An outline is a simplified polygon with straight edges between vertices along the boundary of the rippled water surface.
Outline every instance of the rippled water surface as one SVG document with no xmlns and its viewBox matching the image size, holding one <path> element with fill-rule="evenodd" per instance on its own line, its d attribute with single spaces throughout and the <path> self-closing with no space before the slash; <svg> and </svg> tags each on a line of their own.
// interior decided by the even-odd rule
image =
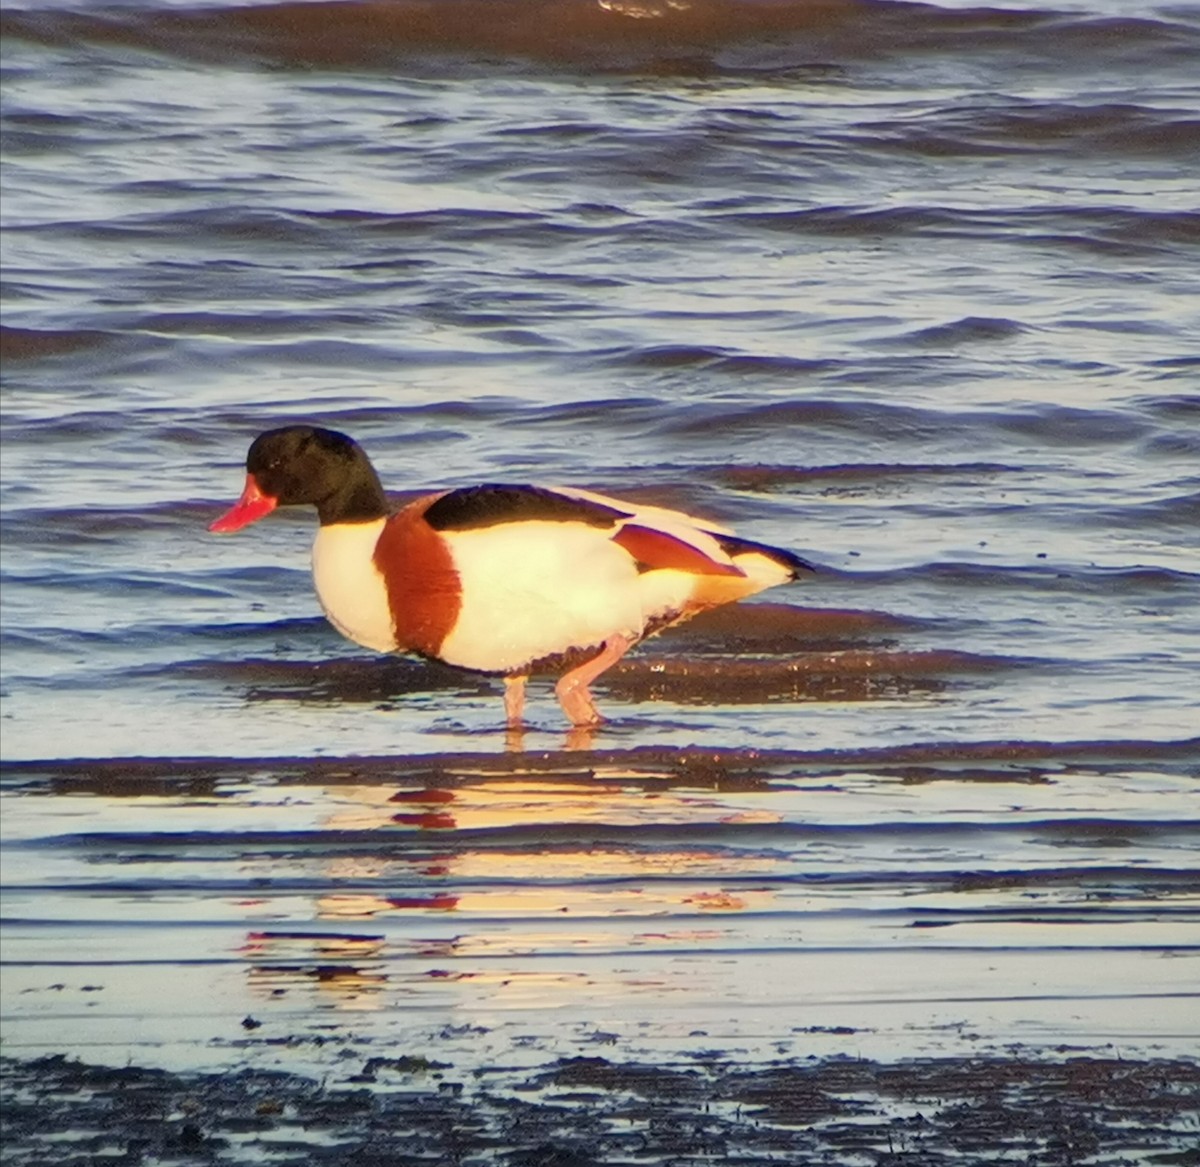
<svg viewBox="0 0 1200 1167">
<path fill-rule="evenodd" d="M 755 1052 L 883 1053 L 1026 1042 L 1195 1052 L 1200 657 L 1200 84 L 1200 6 L 1095 1 L 982 7 L 855 0 L 123 4 L 23 1 L 3 12 L 3 617 L 4 1047 L 168 1062 L 322 1056 L 323 1042 L 421 1042 L 483 1060 L 577 1050 L 612 1040 L 648 1055 L 715 1045 Z M 430 487 L 500 480 L 569 483 L 698 511 L 815 561 L 815 577 L 659 637 L 619 664 L 597 688 L 611 723 L 592 738 L 567 737 L 547 685 L 534 686 L 529 732 L 505 738 L 497 682 L 409 660 L 375 658 L 342 641 L 320 616 L 307 571 L 310 514 L 282 514 L 234 539 L 204 529 L 239 490 L 245 447 L 258 430 L 295 418 L 329 424 L 361 439 L 397 498 Z"/>
</svg>

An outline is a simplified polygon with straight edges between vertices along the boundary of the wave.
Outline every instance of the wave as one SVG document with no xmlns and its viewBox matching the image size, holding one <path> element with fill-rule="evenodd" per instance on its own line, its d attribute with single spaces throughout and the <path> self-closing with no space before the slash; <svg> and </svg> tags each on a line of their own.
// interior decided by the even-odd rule
<svg viewBox="0 0 1200 1167">
<path fill-rule="evenodd" d="M 924 440 L 945 440 L 954 435 L 976 440 L 981 429 L 1014 433 L 1024 438 L 1035 437 L 1044 445 L 1110 445 L 1123 443 L 1147 431 L 1148 423 L 1132 412 L 1112 409 L 1086 409 L 1052 405 L 1006 409 L 954 411 L 881 401 L 812 397 L 743 405 L 739 402 L 710 401 L 678 407 L 661 422 L 664 432 L 683 435 L 712 434 L 717 440 L 727 441 L 730 434 L 789 428 L 858 432 L 873 440 L 880 433 Z"/>
<path fill-rule="evenodd" d="M 689 871 L 682 857 L 699 852 L 706 863 L 721 862 L 723 897 L 769 885 L 774 897 L 816 891 L 826 897 L 836 890 L 1003 892 L 1008 902 L 987 904 L 975 917 L 1014 919 L 1080 917 L 1090 909 L 1080 889 L 1101 888 L 1099 915 L 1107 916 L 1120 887 L 1133 888 L 1140 903 L 1129 915 L 1144 916 L 1146 898 L 1192 897 L 1200 887 L 1200 876 L 1193 868 L 1162 860 L 1186 851 L 1200 835 L 1200 820 L 1028 819 L 991 823 L 952 816 L 864 823 L 741 822 L 719 819 L 636 823 L 564 818 L 548 812 L 500 825 L 460 823 L 451 811 L 382 815 L 376 825 L 330 829 L 96 830 L 30 837 L 7 845 L 25 853 L 81 852 L 95 866 L 118 864 L 125 870 L 109 880 L 124 892 L 168 892 L 186 882 L 163 871 L 144 885 L 129 869 L 177 864 L 194 872 L 198 863 L 253 855 L 256 865 L 273 858 L 319 860 L 386 855 L 391 869 L 386 884 L 393 894 L 410 889 L 445 893 L 448 884 L 421 871 L 433 857 L 443 869 L 460 854 L 501 853 L 515 862 L 507 869 L 473 872 L 453 881 L 454 894 L 536 885 L 621 889 L 656 885 L 712 887 L 712 871 Z M 546 857 L 594 854 L 588 869 L 550 870 L 532 880 L 514 864 L 523 855 Z M 272 878 L 272 895 L 328 891 L 330 876 L 284 869 Z M 208 870 L 187 885 L 230 893 L 262 881 Z M 971 913 L 957 908 L 941 912 L 922 906 L 899 910 L 912 917 L 912 927 L 945 925 Z M 1031 905 L 1012 900 L 1014 889 L 1065 889 L 1075 903 Z M 339 894 L 379 888 L 378 874 L 346 872 L 336 883 Z M 648 854 L 678 857 L 651 875 L 611 860 Z M 1021 864 L 1004 860 L 1006 849 L 1042 848 L 1047 858 Z M 794 909 L 782 900 L 758 910 L 741 904 L 738 916 L 791 914 Z M 737 873 L 738 858 L 770 857 L 772 870 Z M 982 866 L 961 867 L 963 843 L 986 849 Z M 918 868 L 890 863 L 885 857 L 897 850 L 923 854 Z M 1121 864 L 1105 857 L 1127 848 L 1139 857 Z M 1196 907 L 1185 900 L 1173 914 L 1194 919 Z M 436 906 L 405 893 L 405 907 Z M 1172 905 L 1162 903 L 1153 914 L 1167 915 Z M 860 914 L 875 917 L 881 913 L 866 907 Z"/>
<path fill-rule="evenodd" d="M 654 345 L 646 347 L 620 350 L 611 357 L 609 363 L 623 367 L 655 369 L 709 369 L 720 373 L 749 374 L 761 373 L 795 375 L 820 373 L 838 368 L 843 363 L 829 359 L 807 359 L 768 354 L 741 353 L 717 347 L 669 345 Z"/>
<path fill-rule="evenodd" d="M 1067 571 L 1058 566 L 999 565 L 986 563 L 941 561 L 921 564 L 884 573 L 854 572 L 855 578 L 893 581 L 922 580 L 939 584 L 1002 590 L 1011 588 L 1036 592 L 1073 592 L 1087 594 L 1110 594 L 1193 590 L 1200 584 L 1200 573 L 1170 568 L 1145 565 L 1106 567 L 1072 565 Z"/>
<path fill-rule="evenodd" d="M 1024 472 L 1027 468 L 1003 463 L 985 462 L 949 462 L 945 463 L 851 463 L 811 466 L 763 465 L 732 465 L 709 468 L 708 473 L 723 485 L 742 491 L 766 493 L 814 483 L 874 483 L 907 478 L 948 478 L 975 482 L 998 475 Z"/>
<path fill-rule="evenodd" d="M 1089 903 L 1039 904 L 1035 910 L 1010 904 L 946 907 L 877 905 L 837 909 L 842 917 L 857 916 L 874 920 L 900 919 L 912 927 L 935 927 L 972 920 L 1060 919 L 1076 923 L 1080 917 L 1143 918 L 1148 914 L 1145 903 L 1121 903 L 1112 892 L 1117 887 L 1133 888 L 1138 899 L 1152 895 L 1157 901 L 1151 910 L 1154 918 L 1196 919 L 1193 903 L 1171 904 L 1163 901 L 1200 890 L 1200 877 L 1193 869 L 1141 865 L 1089 864 L 1077 866 L 994 869 L 988 871 L 930 868 L 920 871 L 831 867 L 827 869 L 792 872 L 774 869 L 768 879 L 773 889 L 806 891 L 817 885 L 821 890 L 871 888 L 893 892 L 918 887 L 926 891 L 974 892 L 1032 887 L 1069 890 L 1102 883 L 1110 893 Z M 262 877 L 205 876 L 202 880 L 163 875 L 88 880 L 85 893 L 91 896 L 195 894 L 200 885 L 208 896 L 261 893 Z M 65 835 L 13 843 L 14 849 L 52 851 L 86 844 L 118 850 L 148 842 L 156 864 L 164 861 L 153 841 L 161 837 L 147 832 L 135 837 Z M 445 909 L 453 897 L 421 878 L 421 873 L 395 870 L 387 882 L 390 889 L 425 893 L 387 897 L 409 909 Z M 246 839 L 245 833 L 212 833 L 187 838 L 191 853 L 180 861 L 194 863 L 197 850 L 261 847 L 261 838 Z M 571 884 L 602 887 L 643 886 L 652 879 L 643 870 L 631 876 L 594 871 L 584 878 L 538 880 L 538 886 Z M 329 893 L 331 881 L 326 877 L 276 874 L 270 881 L 273 895 Z M 358 839 L 316 838 L 281 831 L 271 838 L 276 846 L 323 852 L 341 840 L 350 843 L 349 853 L 362 854 Z M 6 881 L 6 893 L 28 897 L 79 894 L 80 884 L 47 879 L 28 884 Z M 472 891 L 501 890 L 526 882 L 518 877 L 475 873 L 455 885 Z M 763 873 L 724 870 L 719 879 L 723 888 L 758 890 L 764 883 Z M 712 874 L 684 870 L 658 876 L 658 880 L 676 887 L 712 887 Z M 337 893 L 378 892 L 378 883 L 368 876 L 357 879 L 347 875 L 336 881 Z M 855 847 L 868 840 L 853 830 L 841 839 L 837 829 L 813 835 L 820 842 Z M 311 933 L 275 928 L 269 934 L 278 939 L 336 938 L 347 934 L 331 929 Z M 399 832 L 360 832 L 391 853 Z M 5 924 L 61 926 L 62 920 L 7 916 Z M 1153 830 L 1131 834 L 1130 841 L 1162 842 L 1166 834 Z M 709 853 L 714 843 L 700 829 L 693 848 Z M 421 847 L 396 848 L 409 859 L 424 860 Z M 975 823 L 952 824 L 965 834 L 977 831 Z M 161 841 L 163 847 L 182 841 L 177 834 Z M 470 850 L 479 840 L 479 832 L 464 841 Z M 453 838 L 438 834 L 439 849 Z M 803 841 L 804 833 L 792 833 L 791 842 Z M 878 833 L 882 842 L 892 836 L 886 829 Z"/>
<path fill-rule="evenodd" d="M 704 786 L 722 782 L 726 790 L 736 788 L 738 782 L 790 781 L 800 774 L 813 779 L 857 767 L 909 775 L 926 767 L 929 775 L 947 780 L 964 771 L 971 781 L 986 773 L 991 780 L 1027 781 L 1030 772 L 1061 771 L 1064 766 L 1079 766 L 1098 773 L 1140 762 L 1196 774 L 1200 765 L 1200 737 L 1170 740 L 1093 740 L 1060 742 L 1016 740 L 922 742 L 855 749 L 808 750 L 640 746 L 629 749 L 542 751 L 482 755 L 477 752 L 373 756 L 117 757 L 4 761 L 2 771 L 5 784 L 31 789 L 51 781 L 60 789 L 94 790 L 119 789 L 132 794 L 146 783 L 192 782 L 200 778 L 244 780 L 249 771 L 283 780 L 297 778 L 330 786 L 378 783 L 403 787 L 415 783 L 454 786 L 457 781 L 475 782 L 505 775 L 561 777 L 574 783 L 582 777 L 604 780 L 611 771 L 632 785 L 645 778 L 656 789 L 667 779 Z"/>
<path fill-rule="evenodd" d="M 189 445 L 221 443 L 221 452 L 240 462 L 243 449 L 227 450 L 231 435 L 246 435 L 246 441 L 264 427 L 264 419 L 278 419 L 274 424 L 319 424 L 354 431 L 364 427 L 414 421 L 409 433 L 391 440 L 398 443 L 419 438 L 421 423 L 432 421 L 474 421 L 484 423 L 516 417 L 524 412 L 537 416 L 551 416 L 561 405 L 529 410 L 520 399 L 497 396 L 463 400 L 450 400 L 410 405 L 398 402 L 374 405 L 348 406 L 341 399 L 269 400 L 195 407 L 137 407 L 60 411 L 40 416 L 21 417 L 11 414 L 5 421 L 5 441 L 56 443 L 134 434 L 147 449 L 156 441 L 172 445 L 179 441 Z M 619 411 L 626 403 L 615 401 L 611 403 L 591 403 L 592 407 Z"/>
<path fill-rule="evenodd" d="M 884 121 L 865 120 L 852 130 L 829 134 L 829 140 L 872 153 L 935 157 L 1006 155 L 1030 152 L 1042 154 L 1060 145 L 1075 155 L 1089 151 L 1105 155 L 1177 157 L 1200 150 L 1200 119 L 1176 110 L 1132 103 L 1105 102 L 1078 104 L 1070 101 L 1010 99 L 985 108 L 948 105 L 921 118 Z"/>
<path fill-rule="evenodd" d="M 87 629 L 25 626 L 21 628 L 6 627 L 0 635 L 0 646 L 14 650 L 21 649 L 62 654 L 88 652 L 104 648 L 121 649 L 139 649 L 161 647 L 167 641 L 182 647 L 194 642 L 200 645 L 235 645 L 244 649 L 249 638 L 258 638 L 259 647 L 285 639 L 303 644 L 310 639 L 318 641 L 333 654 L 344 642 L 330 637 L 328 622 L 322 617 L 263 620 L 257 623 L 237 622 L 192 625 L 151 623 L 100 631 Z M 170 676 L 186 677 L 209 666 L 185 661 L 164 666 L 122 667 L 113 680 Z M 98 674 L 79 667 L 71 677 L 57 677 L 51 683 L 54 688 L 92 687 L 98 675 L 105 675 L 107 664 Z M 288 578 L 286 569 L 264 568 L 258 577 L 266 591 Z M 106 580 L 107 591 L 123 595 L 127 587 L 120 578 Z M 80 585 L 83 592 L 97 585 L 91 581 Z M 324 660 L 322 666 L 333 667 L 333 661 Z M 383 662 L 389 658 L 372 658 Z"/>
<path fill-rule="evenodd" d="M 1200 245 L 1200 214 L 1192 211 L 1149 211 L 1119 206 L 1085 207 L 1080 206 L 1003 208 L 955 207 L 924 204 L 895 207 L 839 205 L 798 208 L 723 211 L 707 216 L 725 224 L 774 233 L 829 235 L 868 238 L 904 235 L 935 236 L 944 239 L 982 238 L 1074 250 L 1089 250 L 1101 255 L 1140 256 L 1159 253 L 1174 257 L 1177 247 Z"/>
<path fill-rule="evenodd" d="M 905 52 L 987 53 L 1020 51 L 1035 56 L 1128 58 L 1147 53 L 1183 56 L 1200 41 L 1200 32 L 1185 10 L 1157 10 L 1151 15 L 1112 20 L 1054 10 L 1004 10 L 988 7 L 949 9 L 930 4 L 885 0 L 625 0 L 396 0 L 383 4 L 363 0 L 290 0 L 280 3 L 156 7 L 136 6 L 4 10 L 0 25 L 4 35 L 57 46 L 85 42 L 150 50 L 203 61 L 267 63 L 292 67 L 389 67 L 398 56 L 434 53 L 533 58 L 554 67 L 585 65 L 689 76 L 748 70 L 777 72 Z"/>
<path fill-rule="evenodd" d="M 115 334 L 103 330 L 85 329 L 37 329 L 0 325 L 0 360 L 26 361 L 75 353 L 80 351 L 102 347 L 114 339 Z"/>
<path fill-rule="evenodd" d="M 1130 530 L 1144 530 L 1150 527 L 1162 530 L 1167 529 L 1177 530 L 1187 538 L 1194 538 L 1195 532 L 1200 529 L 1200 492 L 1191 492 L 1145 502 L 1111 505 L 1096 515 L 1096 520 L 1112 528 L 1122 528 Z"/>
<path fill-rule="evenodd" d="M 1022 334 L 1028 329 L 1018 322 L 1007 319 L 969 316 L 955 321 L 923 328 L 889 339 L 889 343 L 917 344 L 922 346 L 942 348 L 978 342 L 988 342 L 1008 340 Z"/>
</svg>

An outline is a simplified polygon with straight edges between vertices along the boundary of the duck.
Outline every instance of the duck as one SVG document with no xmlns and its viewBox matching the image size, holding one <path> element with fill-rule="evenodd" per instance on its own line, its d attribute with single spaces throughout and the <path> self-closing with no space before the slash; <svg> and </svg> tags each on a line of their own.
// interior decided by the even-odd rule
<svg viewBox="0 0 1200 1167">
<path fill-rule="evenodd" d="M 534 673 L 558 674 L 554 693 L 572 727 L 594 727 L 603 721 L 591 692 L 591 684 L 643 639 L 702 612 L 798 579 L 816 568 L 791 551 L 740 537 L 723 527 L 684 513 L 571 487 L 490 483 L 432 491 L 394 510 L 367 453 L 351 436 L 315 425 L 293 424 L 259 433 L 248 449 L 244 488 L 236 503 L 208 526 L 216 534 L 237 532 L 283 506 L 315 506 L 319 524 L 312 549 L 312 572 L 317 598 L 329 622 L 348 640 L 379 653 L 410 653 L 464 670 L 502 677 L 507 727 L 518 730 L 524 723 L 526 683 Z"/>
</svg>

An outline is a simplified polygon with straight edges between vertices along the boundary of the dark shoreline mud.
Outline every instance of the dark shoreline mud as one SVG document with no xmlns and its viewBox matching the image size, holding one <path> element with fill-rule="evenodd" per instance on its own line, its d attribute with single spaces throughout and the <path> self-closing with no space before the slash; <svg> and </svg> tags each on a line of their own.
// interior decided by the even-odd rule
<svg viewBox="0 0 1200 1167">
<path fill-rule="evenodd" d="M 600 1164 L 823 1163 L 936 1167 L 940 1164 L 1160 1164 L 1178 1167 L 1200 1163 L 1200 1061 L 1017 1051 L 999 1056 L 931 1057 L 882 1062 L 850 1057 L 782 1060 L 747 1066 L 718 1051 L 658 1065 L 601 1057 L 562 1058 L 533 1068 L 485 1067 L 467 1071 L 422 1056 L 370 1057 L 318 1080 L 287 1072 L 233 1067 L 217 1073 L 177 1073 L 139 1066 L 103 1067 L 56 1056 L 0 1062 L 4 1088 L 3 1161 L 16 1167 L 183 1162 L 388 1165 L 427 1164 L 587 1167 Z"/>
</svg>

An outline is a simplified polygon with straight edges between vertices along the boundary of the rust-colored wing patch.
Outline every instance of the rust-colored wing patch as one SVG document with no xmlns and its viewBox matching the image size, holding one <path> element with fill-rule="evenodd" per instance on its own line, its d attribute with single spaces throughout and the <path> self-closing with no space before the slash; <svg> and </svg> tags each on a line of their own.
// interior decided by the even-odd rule
<svg viewBox="0 0 1200 1167">
<path fill-rule="evenodd" d="M 385 581 L 398 649 L 437 658 L 443 642 L 456 623 L 461 606 L 461 582 L 444 539 L 425 522 L 424 513 L 442 495 L 429 495 L 415 501 L 389 519 L 376 545 L 374 560 Z"/>
<path fill-rule="evenodd" d="M 697 547 L 668 533 L 649 527 L 631 523 L 623 525 L 612 539 L 647 569 L 671 569 L 698 575 L 744 576 L 744 572 L 734 565 L 713 560 Z"/>
</svg>

